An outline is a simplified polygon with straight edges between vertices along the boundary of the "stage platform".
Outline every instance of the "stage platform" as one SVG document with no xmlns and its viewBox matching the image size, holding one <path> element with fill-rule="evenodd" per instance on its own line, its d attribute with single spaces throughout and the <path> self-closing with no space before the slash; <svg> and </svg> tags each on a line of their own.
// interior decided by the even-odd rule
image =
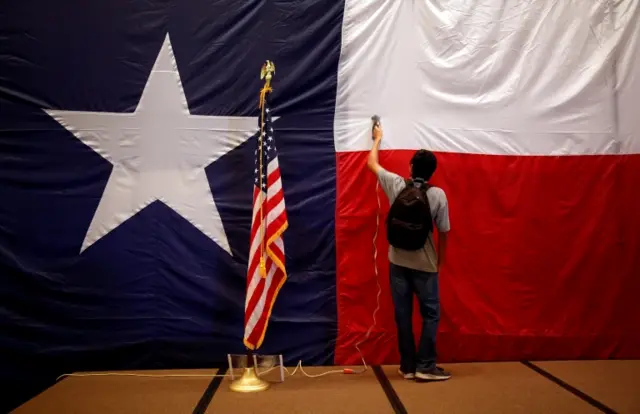
<svg viewBox="0 0 640 414">
<path fill-rule="evenodd" d="M 361 413 L 546 413 L 580 414 L 597 413 L 640 413 L 640 389 L 634 374 L 640 371 L 640 361 L 574 361 L 567 362 L 443 364 L 454 376 L 450 381 L 439 383 L 417 383 L 399 378 L 396 366 L 372 367 L 363 374 L 335 374 L 310 379 L 299 372 L 280 383 L 277 369 L 267 373 L 263 377 L 274 383 L 269 391 L 253 394 L 240 394 L 229 391 L 230 379 L 225 370 L 189 370 L 122 372 L 117 375 L 73 376 L 63 379 L 13 412 L 18 414 L 49 413 L 79 414 L 172 413 L 315 413 L 322 414 Z M 304 370 L 312 376 L 337 368 L 323 367 L 309 367 Z"/>
</svg>

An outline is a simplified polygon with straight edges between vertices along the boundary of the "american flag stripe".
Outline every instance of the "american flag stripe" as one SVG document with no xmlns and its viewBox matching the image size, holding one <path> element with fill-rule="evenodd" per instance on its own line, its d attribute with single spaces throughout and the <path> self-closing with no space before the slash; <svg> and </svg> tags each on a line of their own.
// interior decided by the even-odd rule
<svg viewBox="0 0 640 414">
<path fill-rule="evenodd" d="M 286 220 L 279 216 L 273 214 L 265 215 L 264 219 L 265 223 L 260 224 L 260 211 L 258 210 L 256 214 L 256 222 L 252 229 L 259 237 L 261 229 L 266 225 L 266 229 L 265 234 L 275 234 L 277 230 L 281 227 Z M 272 212 L 280 214 L 284 213 L 285 207 L 283 196 L 276 196 L 275 198 L 266 203 Z M 258 236 L 252 241 L 251 250 L 252 254 L 259 258 L 260 252 L 260 245 L 261 241 Z"/>
<path fill-rule="evenodd" d="M 255 292 L 252 299 L 245 313 L 250 316 L 247 319 L 245 329 L 245 343 L 249 348 L 254 349 L 260 346 L 264 337 L 268 320 L 270 316 L 270 312 L 278 292 L 286 280 L 286 274 L 282 271 L 274 264 L 268 267 L 269 271 L 266 278 L 261 278 L 258 273 L 257 278 L 259 281 L 256 290 L 259 294 Z"/>
<path fill-rule="evenodd" d="M 249 259 L 249 274 L 253 274 L 251 269 L 259 263 L 260 255 L 260 232 L 262 227 L 264 227 L 264 223 L 260 226 L 260 212 L 258 208 L 256 215 L 255 225 L 252 229 L 252 233 L 259 235 L 253 239 L 252 242 Z M 278 229 L 284 224 L 285 220 L 281 216 L 277 216 L 271 213 L 265 220 L 267 227 L 265 234 L 275 234 Z M 281 213 L 285 211 L 285 206 L 284 199 L 281 195 L 274 197 L 273 209 L 272 211 Z"/>
<path fill-rule="evenodd" d="M 255 326 L 263 312 L 267 298 L 266 293 L 261 295 L 254 295 L 247 309 L 247 313 L 250 315 L 248 325 L 250 327 Z M 260 279 L 259 285 L 262 292 L 267 292 L 269 289 L 273 281 L 273 277 L 278 268 L 272 262 L 268 269 L 267 277 L 258 279 Z"/>
<path fill-rule="evenodd" d="M 250 269 L 250 279 L 249 286 L 254 285 L 256 286 L 248 297 L 247 305 L 245 311 L 249 316 L 255 311 L 253 306 L 260 305 L 260 299 L 267 300 L 266 296 L 269 296 L 268 286 L 264 286 L 266 281 L 269 285 L 274 274 L 270 271 L 273 266 L 277 272 L 282 274 L 286 279 L 286 273 L 283 266 L 284 258 L 282 239 L 276 239 L 272 248 L 267 249 L 266 261 L 266 265 L 268 273 L 266 278 L 262 278 L 259 271 L 259 254 L 256 254 L 257 259 L 252 261 L 252 269 Z M 263 306 L 258 306 L 258 311 L 263 311 Z"/>
<path fill-rule="evenodd" d="M 280 190 L 278 193 L 271 194 L 263 208 L 263 214 L 265 214 L 265 220 L 268 227 L 266 233 L 267 234 L 272 234 L 271 231 L 275 231 L 277 229 L 269 228 L 274 221 L 281 226 L 283 221 L 287 219 L 274 214 L 273 213 L 278 211 L 278 214 L 284 210 L 284 198 L 283 194 Z M 259 202 L 254 209 L 253 216 L 251 234 L 260 235 L 260 227 L 265 225 L 261 221 L 261 214 L 259 206 Z M 259 249 L 261 241 L 259 237 L 254 237 L 250 250 L 250 263 L 253 255 L 259 258 L 260 249 Z M 281 189 L 281 183 L 276 186 Z M 256 194 L 257 198 L 260 195 Z M 266 213 L 268 210 L 270 213 Z"/>
<path fill-rule="evenodd" d="M 259 273 L 259 254 L 257 254 L 255 259 L 251 262 L 251 266 L 249 273 L 251 276 L 248 292 L 250 291 L 251 295 L 247 297 L 255 297 L 254 293 L 257 291 L 261 291 L 259 283 L 264 280 Z M 269 270 L 271 264 L 273 264 L 280 268 L 276 262 L 284 263 L 284 257 L 283 248 L 277 245 L 282 243 L 281 239 L 278 239 L 279 243 L 275 244 L 271 250 L 272 254 L 268 255 L 266 260 L 267 270 Z M 252 303 L 258 301 L 257 300 L 249 300 L 246 310 L 250 313 L 252 307 Z M 250 285 L 256 286 L 254 288 Z"/>
<path fill-rule="evenodd" d="M 270 173 L 269 172 L 268 194 L 267 203 L 263 207 L 263 214 L 265 214 L 265 220 L 268 213 L 279 201 L 285 197 L 282 191 L 282 183 L 280 177 L 280 171 L 278 169 Z M 260 203 L 254 203 L 251 234 L 257 234 L 258 227 L 261 223 L 260 210 Z M 260 190 L 256 187 L 254 190 L 254 201 L 260 196 Z M 255 253 L 254 247 L 252 244 L 250 252 Z M 272 221 L 274 220 L 272 214 L 268 214 Z M 277 168 L 277 160 L 274 160 L 276 166 Z M 260 242 L 259 238 L 256 238 L 257 242 Z"/>
<path fill-rule="evenodd" d="M 265 311 L 265 309 L 271 309 L 280 289 L 286 280 L 286 276 L 277 266 L 273 266 L 270 270 L 268 278 L 262 279 L 262 291 L 265 292 L 260 298 L 254 309 L 251 313 L 248 321 L 247 328 L 251 333 L 249 336 L 250 343 L 257 343 L 259 347 L 265 334 L 270 312 Z"/>
<path fill-rule="evenodd" d="M 288 223 L 281 176 L 267 99 L 264 110 L 264 128 L 258 140 L 258 147 L 256 151 L 253 203 L 249 256 L 247 272 L 247 295 L 245 305 L 245 324 L 244 343 L 250 349 L 256 349 L 261 345 L 265 335 L 272 308 L 280 289 L 286 280 L 285 257 L 282 233 L 286 230 Z M 261 257 L 265 259 L 266 274 L 263 278 L 260 267 Z"/>
<path fill-rule="evenodd" d="M 272 223 L 280 218 L 280 217 L 274 214 L 276 209 L 280 204 L 284 205 L 284 198 L 282 192 L 274 195 L 268 199 L 266 203 L 264 203 L 263 210 L 264 218 L 268 226 Z M 254 217 L 254 221 L 252 227 L 252 231 L 257 231 L 262 224 L 261 221 L 261 215 L 260 208 L 258 207 Z M 260 243 L 259 238 L 256 242 Z M 254 247 L 252 244 L 252 250 Z"/>
<path fill-rule="evenodd" d="M 258 296 L 254 296 L 253 293 L 258 287 L 260 283 L 265 280 L 260 277 L 259 272 L 258 265 L 256 264 L 253 270 L 249 273 L 252 275 L 250 285 L 248 289 L 248 297 L 254 298 L 248 302 L 246 310 L 248 314 L 252 313 L 255 307 L 258 300 Z M 279 238 L 273 246 L 274 253 L 280 257 L 284 258 L 283 248 L 284 250 L 283 241 Z"/>
<path fill-rule="evenodd" d="M 254 290 L 260 281 L 263 280 L 259 275 L 259 268 L 258 264 L 260 263 L 256 260 L 252 267 L 249 274 L 251 275 L 251 281 L 250 290 L 252 294 Z M 283 254 L 284 247 L 281 239 L 278 239 L 274 244 L 272 249 L 275 255 L 282 261 L 284 257 L 284 252 Z M 268 261 L 272 258 L 268 257 L 267 260 Z"/>
</svg>

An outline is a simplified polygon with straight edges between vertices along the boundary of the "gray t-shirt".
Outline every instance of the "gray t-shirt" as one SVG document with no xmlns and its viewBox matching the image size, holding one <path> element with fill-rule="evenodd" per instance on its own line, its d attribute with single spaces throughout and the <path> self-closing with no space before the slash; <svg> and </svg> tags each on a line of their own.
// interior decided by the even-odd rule
<svg viewBox="0 0 640 414">
<path fill-rule="evenodd" d="M 431 233 L 423 249 L 416 251 L 408 251 L 389 246 L 389 261 L 396 265 L 427 272 L 437 272 L 438 268 L 438 260 L 433 239 L 433 234 Z M 427 197 L 430 205 L 431 213 L 435 226 L 439 232 L 448 232 L 450 228 L 448 204 L 445 192 L 440 188 L 436 187 L 432 187 L 427 190 Z M 391 205 L 397 196 L 405 188 L 405 179 L 398 175 L 381 168 L 378 173 L 378 178 L 382 188 L 389 199 Z"/>
</svg>

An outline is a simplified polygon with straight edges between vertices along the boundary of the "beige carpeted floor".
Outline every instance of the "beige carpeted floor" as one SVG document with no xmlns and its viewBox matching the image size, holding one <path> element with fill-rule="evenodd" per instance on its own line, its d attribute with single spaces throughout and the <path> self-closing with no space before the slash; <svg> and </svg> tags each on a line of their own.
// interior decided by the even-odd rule
<svg viewBox="0 0 640 414">
<path fill-rule="evenodd" d="M 299 414 L 304 413 L 333 413 L 337 414 L 350 413 L 392 413 L 390 405 L 373 371 L 369 370 L 363 374 L 357 375 L 345 375 L 341 374 L 329 375 L 317 378 L 308 378 L 298 374 L 285 379 L 284 383 L 274 384 L 268 392 L 256 394 L 238 394 L 230 391 L 228 381 L 223 382 L 212 400 L 207 413 L 236 413 L 240 414 L 275 413 Z M 309 375 L 316 375 L 333 368 L 310 367 L 304 369 Z M 277 376 L 272 370 L 267 378 L 276 380 Z"/>
<path fill-rule="evenodd" d="M 587 414 L 600 412 L 557 385 L 520 363 L 492 363 L 490 364 L 456 364 L 443 366 L 455 376 L 450 381 L 437 383 L 418 383 L 404 380 L 398 376 L 393 368 L 385 366 L 385 371 L 392 385 L 409 413 L 451 414 L 458 413 L 489 413 L 493 414 L 540 413 Z"/>
<path fill-rule="evenodd" d="M 404 380 L 398 376 L 396 366 L 383 367 L 383 371 L 408 413 L 564 413 L 596 413 L 600 411 L 562 387 L 520 363 L 483 363 L 479 364 L 444 364 L 455 375 L 451 381 L 440 383 L 417 383 Z M 70 377 L 58 383 L 16 410 L 17 414 L 41 413 L 56 414 L 192 413 L 216 374 L 215 370 L 192 370 L 188 371 L 149 371 L 133 373 L 145 375 L 182 375 L 178 377 L 116 376 Z M 277 371 L 270 372 L 264 377 L 274 383 L 269 391 L 253 394 L 239 394 L 229 391 L 230 378 L 223 378 L 207 409 L 206 413 L 315 413 L 322 414 L 361 413 L 395 413 L 373 370 L 360 375 L 331 375 L 318 378 L 307 378 L 298 373 L 279 384 Z M 572 386 L 620 413 L 640 413 L 640 389 L 633 375 L 640 369 L 640 361 L 596 361 L 592 362 L 552 362 L 535 364 Z M 315 367 L 304 369 L 313 376 L 332 368 Z"/>
<path fill-rule="evenodd" d="M 188 371 L 176 370 L 174 371 L 155 371 L 133 372 L 134 374 L 151 375 L 196 375 L 200 377 L 148 377 L 126 376 L 95 376 L 66 378 L 14 411 L 18 414 L 100 414 L 183 413 L 191 413 L 203 394 L 217 370 L 198 370 Z"/>
<path fill-rule="evenodd" d="M 640 370 L 640 361 L 621 361 L 586 361 L 564 362 L 547 362 L 535 363 L 539 367 L 604 404 L 610 408 L 621 413 L 640 413 L 640 381 L 635 377 Z"/>
</svg>

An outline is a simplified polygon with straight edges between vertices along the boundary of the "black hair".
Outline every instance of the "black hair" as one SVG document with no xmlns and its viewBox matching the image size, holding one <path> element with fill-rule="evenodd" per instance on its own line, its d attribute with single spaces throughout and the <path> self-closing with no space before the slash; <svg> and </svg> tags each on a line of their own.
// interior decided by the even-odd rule
<svg viewBox="0 0 640 414">
<path fill-rule="evenodd" d="M 437 167 L 437 161 L 435 156 L 432 152 L 427 150 L 422 149 L 415 152 L 411 160 L 411 172 L 412 178 L 418 178 L 422 179 L 426 181 L 430 180 Z"/>
</svg>

